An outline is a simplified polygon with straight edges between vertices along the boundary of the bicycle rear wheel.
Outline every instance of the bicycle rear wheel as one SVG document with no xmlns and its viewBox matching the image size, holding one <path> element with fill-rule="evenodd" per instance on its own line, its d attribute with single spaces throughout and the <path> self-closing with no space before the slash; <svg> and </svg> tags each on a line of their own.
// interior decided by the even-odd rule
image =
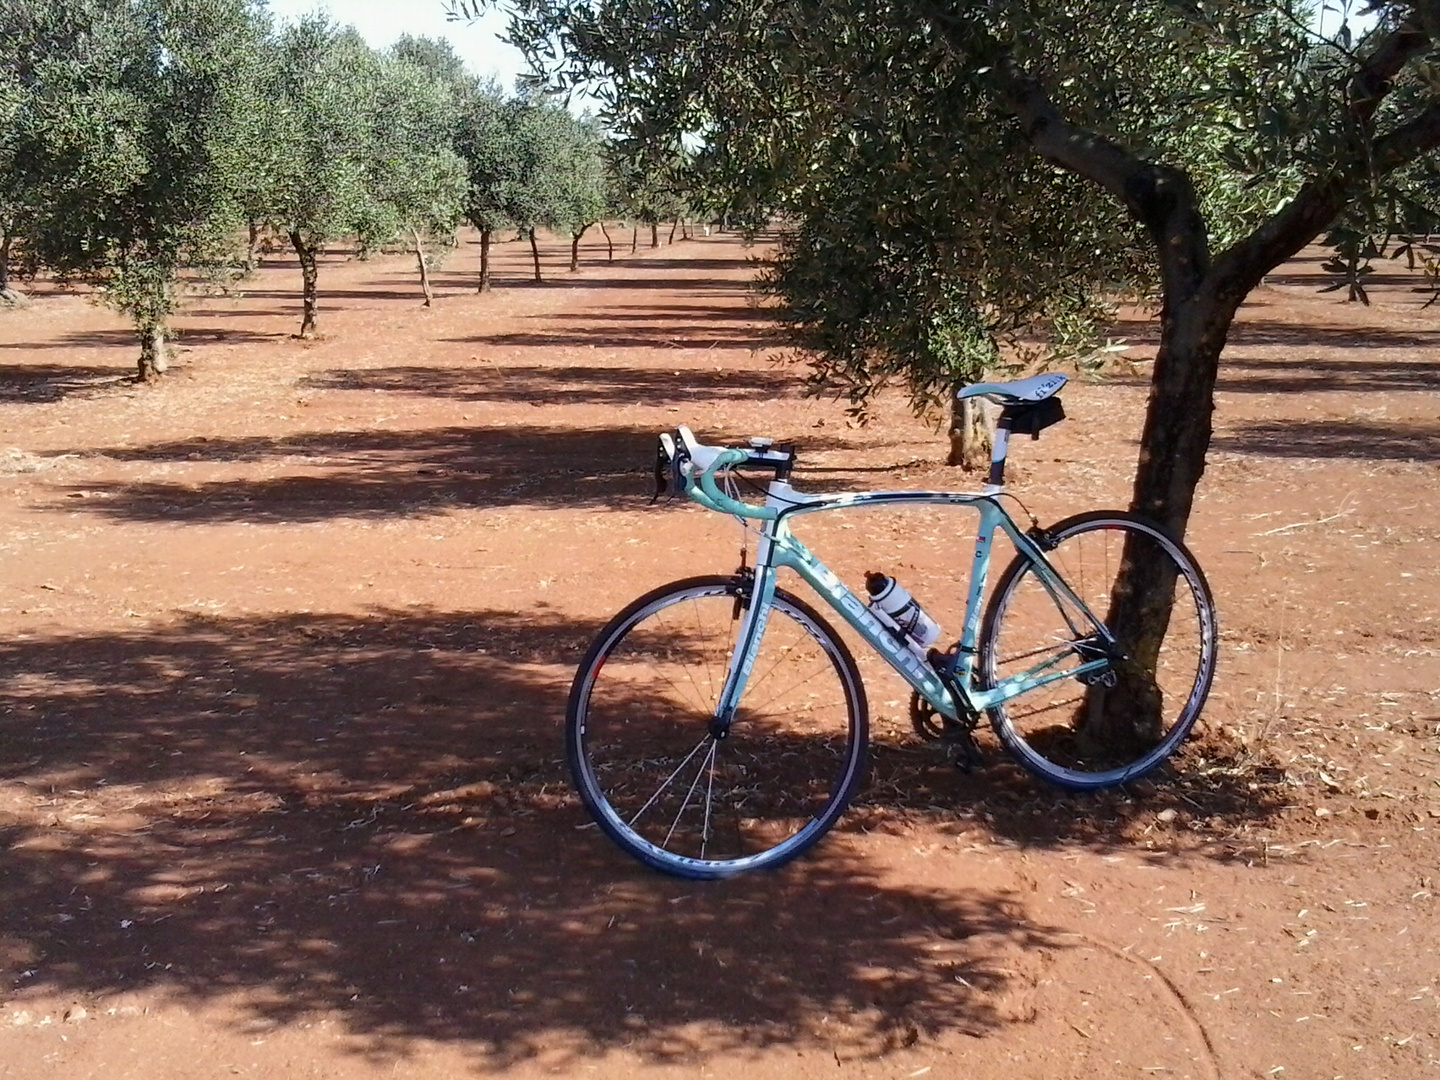
<svg viewBox="0 0 1440 1080">
<path fill-rule="evenodd" d="M 862 779 L 869 721 L 863 688 L 852 657 L 833 629 L 803 601 L 777 589 L 754 666 L 734 720 L 723 738 L 710 731 L 748 596 L 748 584 L 738 577 L 702 577 L 666 584 L 631 603 L 602 630 L 577 670 L 567 709 L 566 748 L 571 775 L 586 807 L 604 832 L 628 853 L 654 869 L 686 878 L 717 878 L 783 863 L 812 847 L 837 820 Z"/>
<path fill-rule="evenodd" d="M 1136 514 L 1114 511 L 1089 513 L 1066 519 L 1048 531 L 1056 546 L 1046 554 L 1050 565 L 1115 637 L 1124 659 L 1088 676 L 1053 681 L 991 709 L 991 723 L 1004 746 L 1030 771 L 1059 786 L 1078 791 L 1114 786 L 1152 771 L 1181 745 L 1204 705 L 1214 674 L 1217 648 L 1216 617 L 1209 587 L 1189 551 L 1163 527 Z M 980 675 L 989 687 L 1020 672 L 1068 669 L 1095 655 L 1094 628 L 1044 582 L 1029 559 L 1020 554 L 1001 574 L 981 628 Z"/>
</svg>

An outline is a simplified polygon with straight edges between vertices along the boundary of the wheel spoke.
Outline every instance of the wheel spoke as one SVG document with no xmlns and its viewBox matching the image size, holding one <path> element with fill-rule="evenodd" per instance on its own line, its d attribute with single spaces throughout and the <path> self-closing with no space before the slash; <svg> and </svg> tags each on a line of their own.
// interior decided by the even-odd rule
<svg viewBox="0 0 1440 1080">
<path fill-rule="evenodd" d="M 999 578 L 981 634 L 981 674 L 989 687 L 1061 667 L 1072 654 L 1094 659 L 1095 640 L 1126 658 L 1113 660 L 1103 681 L 1076 675 L 1076 691 L 1068 698 L 1057 697 L 1054 689 L 1068 684 L 1054 679 L 992 709 L 992 722 L 1003 743 L 1025 766 L 1047 780 L 1076 790 L 1104 787 L 1143 775 L 1175 752 L 1196 720 L 1215 670 L 1214 606 L 1203 576 L 1186 550 L 1160 527 L 1126 512 L 1080 515 L 1050 529 L 1056 543 L 1046 560 L 1081 602 L 1076 614 L 1104 615 L 1106 624 L 1092 633 L 1078 633 L 1069 602 L 1021 555 Z"/>
<path fill-rule="evenodd" d="M 671 783 L 707 742 L 714 743 L 712 737 L 707 733 L 706 737 L 692 749 L 641 808 L 626 824 L 633 826 L 638 822 L 640 818 L 660 797 L 667 789 Z"/>
<path fill-rule="evenodd" d="M 667 846 L 673 837 L 680 820 L 688 806 L 701 779 L 705 774 L 707 761 L 713 762 L 717 742 L 712 737 L 707 754 L 690 785 L 683 800 L 672 821 L 663 846 Z"/>
<path fill-rule="evenodd" d="M 710 731 L 714 707 L 695 712 L 693 696 L 717 690 L 736 644 L 735 579 L 698 579 L 638 600 L 604 630 L 577 677 L 567 722 L 567 755 L 582 799 L 608 836 L 648 865 L 686 877 L 716 877 L 787 860 L 817 841 L 839 816 L 859 780 L 865 754 L 866 715 L 858 671 L 836 634 L 808 608 L 778 589 L 744 694 L 744 719 L 718 737 Z"/>
</svg>

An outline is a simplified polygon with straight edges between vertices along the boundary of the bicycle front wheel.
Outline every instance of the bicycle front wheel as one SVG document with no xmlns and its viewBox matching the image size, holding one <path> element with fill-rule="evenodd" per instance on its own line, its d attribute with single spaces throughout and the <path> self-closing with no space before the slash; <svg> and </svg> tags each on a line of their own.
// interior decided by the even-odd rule
<svg viewBox="0 0 1440 1080">
<path fill-rule="evenodd" d="M 718 878 L 787 862 L 816 843 L 839 817 L 861 780 L 865 762 L 868 721 L 864 691 L 853 658 L 832 628 L 803 601 L 778 589 L 739 708 L 727 732 L 717 739 L 711 727 L 748 597 L 748 584 L 736 576 L 686 579 L 657 589 L 631 603 L 602 630 L 577 670 L 567 709 L 566 751 L 573 780 L 588 811 L 611 840 L 647 866 L 685 878 Z"/>
<path fill-rule="evenodd" d="M 1049 682 L 991 709 L 992 726 L 1006 749 L 1037 776 L 1069 790 L 1087 790 L 1113 786 L 1148 774 L 1178 748 L 1199 716 L 1213 679 L 1217 647 L 1216 618 L 1209 587 L 1189 551 L 1162 526 L 1136 514 L 1114 511 L 1083 514 L 1065 520 L 1048 530 L 1055 547 L 1046 554 L 1049 563 L 1093 617 L 1103 622 L 1116 644 L 1107 648 L 1097 626 L 1044 579 L 1026 555 L 1017 556 L 1000 577 L 981 629 L 980 671 L 988 687 L 1027 673 L 1042 677 L 1108 653 L 1112 663 L 1085 675 Z"/>
</svg>

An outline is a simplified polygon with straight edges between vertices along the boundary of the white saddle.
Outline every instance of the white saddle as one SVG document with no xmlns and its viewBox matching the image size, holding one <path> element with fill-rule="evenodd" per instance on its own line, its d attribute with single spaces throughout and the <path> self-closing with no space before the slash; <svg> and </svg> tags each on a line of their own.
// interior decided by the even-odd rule
<svg viewBox="0 0 1440 1080">
<path fill-rule="evenodd" d="M 959 391 L 957 396 L 961 399 L 982 396 L 1002 405 L 1040 402 L 1054 396 L 1068 381 L 1067 376 L 1060 373 L 1046 373 L 1015 381 L 996 383 L 974 383 Z"/>
</svg>

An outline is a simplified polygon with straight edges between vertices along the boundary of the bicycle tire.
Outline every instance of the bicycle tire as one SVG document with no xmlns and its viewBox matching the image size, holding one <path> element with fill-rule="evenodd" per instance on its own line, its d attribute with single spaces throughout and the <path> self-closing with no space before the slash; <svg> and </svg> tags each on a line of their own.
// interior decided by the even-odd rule
<svg viewBox="0 0 1440 1080">
<path fill-rule="evenodd" d="M 748 587 L 740 577 L 710 576 L 679 580 L 642 595 L 613 618 L 592 643 L 576 672 L 566 711 L 566 758 L 575 787 L 594 821 L 621 849 L 653 869 L 688 879 L 714 879 L 784 864 L 817 843 L 841 815 L 864 775 L 868 736 L 868 710 L 860 674 L 848 649 L 830 625 L 803 601 L 777 588 L 753 670 L 731 727 L 722 739 L 713 738 L 709 726 L 725 677 Z"/>
<path fill-rule="evenodd" d="M 1068 518 L 1047 530 L 1055 546 L 1045 556 L 1073 591 L 1114 632 L 1127 659 L 1115 664 L 1112 686 L 1088 685 L 1084 679 L 1060 679 L 990 709 L 991 725 L 1005 748 L 1028 770 L 1058 787 L 1079 791 L 1112 787 L 1149 774 L 1180 747 L 1201 712 L 1214 676 L 1218 640 L 1213 598 L 1203 573 L 1184 545 L 1160 524 L 1126 511 L 1096 511 Z M 1074 663 L 1076 634 L 1059 602 L 1040 580 L 1027 556 L 1018 554 L 998 580 L 982 624 L 979 662 L 984 686 L 1048 660 Z M 1135 606 L 1116 606 L 1115 586 L 1123 567 L 1148 556 L 1162 583 L 1146 595 L 1170 597 L 1170 614 L 1160 619 L 1152 600 L 1145 615 L 1150 630 L 1130 633 L 1108 623 L 1136 623 Z"/>
</svg>

